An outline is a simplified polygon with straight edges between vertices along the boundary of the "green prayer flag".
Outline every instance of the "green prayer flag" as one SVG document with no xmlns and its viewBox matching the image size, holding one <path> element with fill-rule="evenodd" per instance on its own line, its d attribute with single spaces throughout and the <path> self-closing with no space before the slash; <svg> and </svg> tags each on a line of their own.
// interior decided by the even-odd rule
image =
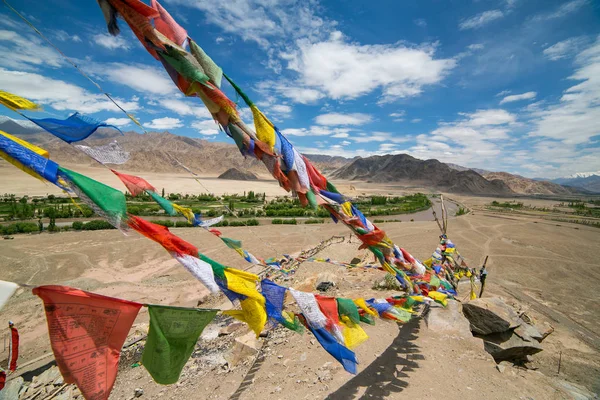
<svg viewBox="0 0 600 400">
<path fill-rule="evenodd" d="M 153 305 L 149 305 L 150 324 L 148 336 L 142 357 L 142 363 L 157 383 L 162 384 L 172 384 L 177 382 L 182 370 L 193 351 L 200 335 L 207 324 L 211 322 L 218 310 L 174 307 Z"/>
<path fill-rule="evenodd" d="M 353 323 L 358 324 L 360 321 L 360 317 L 358 309 L 355 303 L 350 299 L 340 298 L 336 298 L 337 303 L 338 307 L 338 312 L 340 316 L 348 316 Z"/>
<path fill-rule="evenodd" d="M 236 249 L 240 249 L 242 246 L 242 242 L 238 240 L 228 238 L 224 237 L 221 237 L 221 240 L 230 248 L 236 250 Z"/>
<path fill-rule="evenodd" d="M 211 82 L 220 88 L 222 79 L 223 73 L 222 69 L 207 55 L 201 47 L 197 45 L 194 41 L 190 39 L 189 41 L 190 51 L 194 57 L 202 67 L 207 76 L 209 76 Z"/>
<path fill-rule="evenodd" d="M 119 226 L 121 220 L 125 218 L 126 214 L 126 200 L 123 193 L 111 187 L 78 173 L 59 166 L 60 173 L 69 181 L 70 186 L 76 193 L 81 200 L 89 206 L 116 226 Z"/>
<path fill-rule="evenodd" d="M 176 216 L 177 212 L 172 205 L 170 201 L 162 197 L 153 191 L 147 190 L 146 192 L 150 195 L 155 202 L 169 215 L 172 216 Z"/>
</svg>

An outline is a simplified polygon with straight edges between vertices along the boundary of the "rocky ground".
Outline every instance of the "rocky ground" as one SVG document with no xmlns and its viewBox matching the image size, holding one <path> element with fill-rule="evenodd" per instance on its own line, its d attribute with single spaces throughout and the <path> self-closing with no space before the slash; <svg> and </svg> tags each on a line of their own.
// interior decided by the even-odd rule
<svg viewBox="0 0 600 400">
<path fill-rule="evenodd" d="M 464 287 L 457 301 L 446 308 L 432 308 L 426 316 L 401 325 L 380 319 L 375 326 L 364 326 L 370 338 L 355 350 L 360 362 L 357 376 L 348 375 L 319 345 L 309 333 L 300 335 L 277 328 L 258 340 L 242 326 L 223 316 L 207 327 L 178 384 L 167 386 L 156 385 L 142 366 L 137 366 L 143 346 L 143 336 L 147 329 L 147 312 L 141 311 L 122 356 L 120 371 L 111 399 L 147 398 L 234 399 L 295 399 L 408 398 L 431 399 L 591 399 L 600 388 L 599 300 L 596 293 L 600 278 L 596 253 L 600 235 L 597 229 L 566 224 L 558 225 L 528 217 L 509 217 L 479 212 L 451 220 L 449 235 L 472 266 L 478 266 L 487 254 L 489 275 L 484 298 L 501 298 L 513 311 L 506 311 L 508 326 L 493 324 L 494 333 L 474 329 L 479 338 L 472 335 L 470 322 L 461 313 L 469 291 Z M 34 285 L 56 283 L 141 302 L 195 307 L 201 299 L 203 306 L 229 307 L 225 297 L 207 297 L 204 289 L 157 245 L 136 235 L 125 237 L 115 231 L 15 236 L 14 240 L 0 242 L 0 274 L 6 279 Z M 77 389 L 64 385 L 53 367 L 41 302 L 26 290 L 20 290 L 0 313 L 0 320 L 13 319 L 21 330 L 23 342 L 20 374 L 24 381 L 20 398 L 79 398 Z M 244 246 L 261 256 L 291 254 L 344 231 L 342 227 L 330 224 L 322 226 L 271 226 L 247 228 L 223 228 L 224 235 L 244 240 Z M 278 281 L 301 290 L 314 290 L 319 280 L 334 280 L 337 285 L 326 294 L 347 297 L 384 297 L 395 292 L 372 289 L 386 274 L 372 269 L 351 269 L 323 263 L 304 263 L 292 277 Z M 425 259 L 437 245 L 438 228 L 432 221 L 383 224 L 391 238 L 419 258 Z M 492 357 L 485 349 L 492 335 L 508 333 L 532 338 L 543 350 L 515 364 Z M 216 238 L 199 230 L 180 228 L 174 232 L 202 248 L 206 254 L 234 267 L 248 268 L 241 257 L 223 248 Z M 342 261 L 366 257 L 354 239 L 350 244 L 347 240 L 324 249 L 319 255 Z M 519 319 L 536 327 L 541 336 L 551 327 L 555 330 L 538 344 L 535 331 L 521 332 Z M 11 376 L 11 384 L 18 388 L 19 377 Z M 468 206 L 470 199 L 460 199 Z M 0 399 L 8 398 L 5 390 Z"/>
</svg>

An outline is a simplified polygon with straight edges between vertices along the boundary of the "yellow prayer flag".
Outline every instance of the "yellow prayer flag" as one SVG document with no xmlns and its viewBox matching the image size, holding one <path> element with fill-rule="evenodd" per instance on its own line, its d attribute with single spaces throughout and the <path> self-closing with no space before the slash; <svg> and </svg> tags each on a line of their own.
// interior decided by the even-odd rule
<svg viewBox="0 0 600 400">
<path fill-rule="evenodd" d="M 186 207 L 180 206 L 174 203 L 172 203 L 173 208 L 187 219 L 190 224 L 194 222 L 195 217 L 193 212 L 190 208 Z"/>
<path fill-rule="evenodd" d="M 359 345 L 368 339 L 368 335 L 366 333 L 359 325 L 352 322 L 348 316 L 341 316 L 340 322 L 343 328 L 342 332 L 344 339 L 344 343 L 347 348 L 352 349 Z"/>
<path fill-rule="evenodd" d="M 428 296 L 441 304 L 445 307 L 446 305 L 447 307 L 447 295 L 436 291 L 430 291 L 428 294 Z"/>
<path fill-rule="evenodd" d="M 273 125 L 267 118 L 256 106 L 253 105 L 250 107 L 253 115 L 256 134 L 259 140 L 269 145 L 270 149 L 273 149 L 276 140 L 275 137 L 275 130 Z"/>
<path fill-rule="evenodd" d="M 1 104 L 12 110 L 38 110 L 40 107 L 36 104 L 26 99 L 8 92 L 0 90 L 0 104 Z"/>
<path fill-rule="evenodd" d="M 260 279 L 257 275 L 247 272 L 227 267 L 224 271 L 227 283 L 227 288 L 236 293 L 245 296 L 246 299 L 239 301 L 243 310 L 234 310 L 224 311 L 224 313 L 248 324 L 258 337 L 267 321 L 267 317 L 265 305 L 266 301 L 262 294 L 256 290 L 256 282 Z"/>
</svg>

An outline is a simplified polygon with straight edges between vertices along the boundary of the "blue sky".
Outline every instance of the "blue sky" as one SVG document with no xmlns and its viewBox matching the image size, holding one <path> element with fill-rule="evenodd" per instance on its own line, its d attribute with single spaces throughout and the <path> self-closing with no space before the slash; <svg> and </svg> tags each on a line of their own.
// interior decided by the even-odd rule
<svg viewBox="0 0 600 400">
<path fill-rule="evenodd" d="M 400 153 L 493 170 L 502 170 L 532 177 L 553 177 L 600 170 L 600 4 L 591 0 L 385 0 L 369 3 L 362 1 L 231 0 L 227 1 L 166 0 L 162 3 L 197 42 L 237 82 L 302 152 L 347 156 Z M 145 51 L 122 20 L 120 37 L 108 36 L 101 12 L 95 1 L 57 0 L 18 0 L 12 5 L 28 17 L 37 27 L 141 121 L 147 130 L 163 131 L 215 141 L 230 141 L 217 128 L 199 100 L 181 95 L 157 62 Z M 0 8 L 0 88 L 29 98 L 45 106 L 41 116 L 67 117 L 74 110 L 139 131 L 89 83 L 5 7 Z M 240 103 L 242 117 L 251 123 L 251 113 Z M 16 118 L 16 113 L 2 109 L 0 114 Z M 235 99 L 230 88 L 224 90 Z"/>
</svg>

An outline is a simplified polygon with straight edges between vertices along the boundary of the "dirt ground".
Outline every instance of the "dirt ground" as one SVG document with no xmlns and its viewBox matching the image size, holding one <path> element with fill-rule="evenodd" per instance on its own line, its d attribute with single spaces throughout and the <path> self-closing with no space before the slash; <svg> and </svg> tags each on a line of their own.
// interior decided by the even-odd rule
<svg viewBox="0 0 600 400">
<path fill-rule="evenodd" d="M 557 330 L 543 342 L 544 351 L 533 357 L 537 371 L 513 368 L 501 374 L 478 339 L 430 329 L 419 318 L 403 326 L 383 320 L 365 329 L 371 338 L 355 350 L 360 362 L 358 375 L 350 376 L 317 344 L 311 334 L 299 335 L 277 331 L 262 344 L 261 356 L 235 368 L 208 367 L 210 351 L 197 353 L 188 363 L 179 383 L 168 386 L 155 384 L 143 367 L 133 369 L 124 364 L 110 399 L 132 399 L 135 387 L 144 389 L 143 398 L 232 399 L 302 399 L 401 398 L 424 399 L 557 399 L 570 398 L 561 387 L 563 380 L 600 393 L 600 298 L 597 293 L 600 286 L 600 263 L 597 256 L 600 243 L 600 230 L 580 225 L 552 222 L 525 216 L 508 216 L 480 211 L 471 214 L 451 219 L 448 233 L 470 265 L 477 266 L 489 255 L 486 295 L 501 297 L 524 308 L 539 322 L 549 322 Z M 228 304 L 225 298 L 206 298 L 208 291 L 157 244 L 132 232 L 126 237 L 116 230 L 32 235 L 15 235 L 13 240 L 0 240 L 0 279 L 32 285 L 58 284 L 139 302 L 194 307 L 202 299 L 208 300 L 205 304 L 224 307 Z M 263 258 L 299 252 L 335 235 L 346 235 L 346 241 L 324 249 L 318 256 L 346 262 L 365 255 L 355 238 L 348 244 L 348 231 L 340 224 L 220 228 L 225 236 L 242 240 L 246 249 Z M 21 333 L 21 365 L 36 359 L 24 372 L 28 373 L 52 360 L 48 337 L 42 302 L 27 289 L 20 289 L 0 313 L 0 321 L 14 320 Z M 298 289 L 314 291 L 314 280 L 319 273 L 328 272 L 335 275 L 338 284 L 331 295 L 349 297 L 384 297 L 391 293 L 371 290 L 373 282 L 382 278 L 385 273 L 372 269 L 347 269 L 327 263 L 304 263 L 289 280 L 280 282 Z M 427 259 L 436 246 L 439 230 L 434 221 L 418 221 L 380 224 L 393 241 L 421 259 Z M 246 269 L 248 264 L 208 232 L 192 228 L 172 228 L 173 232 L 198 246 L 204 254 L 226 265 Z M 15 186 L 2 180 L 2 187 L 14 192 L 36 190 L 38 183 L 19 175 L 27 185 Z M 147 328 L 148 316 L 142 308 L 130 337 L 142 334 Z M 467 206 L 480 205 L 492 199 L 451 196 Z M 227 337 L 201 339 L 200 345 L 210 349 Z M 244 182 L 246 190 L 263 191 L 253 183 Z M 355 191 L 373 189 L 364 184 Z M 382 188 L 383 193 L 399 189 Z M 557 374 L 559 356 L 562 370 Z"/>
</svg>

